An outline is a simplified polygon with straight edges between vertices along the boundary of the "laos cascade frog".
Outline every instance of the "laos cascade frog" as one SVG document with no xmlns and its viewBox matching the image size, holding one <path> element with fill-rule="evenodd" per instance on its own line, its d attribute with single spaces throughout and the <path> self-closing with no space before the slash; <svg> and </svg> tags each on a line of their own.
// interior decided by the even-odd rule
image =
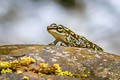
<svg viewBox="0 0 120 80">
<path fill-rule="evenodd" d="M 56 39 L 52 44 L 51 42 L 51 45 L 55 45 L 59 42 L 63 42 L 61 44 L 61 46 L 64 42 L 65 46 L 76 47 L 83 48 L 87 48 L 100 51 L 103 51 L 103 49 L 97 45 L 91 42 L 84 37 L 76 34 L 72 31 L 66 27 L 65 27 L 62 25 L 57 25 L 53 23 L 52 25 L 51 23 L 51 25 L 47 27 L 47 31 Z"/>
</svg>

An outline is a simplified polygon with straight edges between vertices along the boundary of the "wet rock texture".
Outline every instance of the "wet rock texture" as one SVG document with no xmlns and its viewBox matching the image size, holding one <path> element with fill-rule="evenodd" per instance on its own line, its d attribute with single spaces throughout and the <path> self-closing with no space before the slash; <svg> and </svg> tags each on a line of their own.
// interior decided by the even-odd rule
<svg viewBox="0 0 120 80">
<path fill-rule="evenodd" d="M 72 77 L 64 75 L 44 74 L 43 76 L 39 76 L 38 74 L 31 72 L 25 72 L 18 74 L 16 72 L 3 74 L 0 74 L 0 80 L 20 80 L 25 79 L 22 77 L 26 76 L 29 77 L 25 80 L 120 80 L 120 56 L 112 54 L 105 52 L 101 52 L 88 49 L 83 48 L 69 47 L 54 46 L 36 45 L 7 45 L 3 46 L 0 46 L 0 61 L 12 61 L 20 58 L 26 56 L 26 57 L 30 57 L 36 60 L 35 64 L 34 62 L 34 68 L 36 65 L 36 69 L 40 63 L 45 63 L 50 65 L 57 64 L 60 66 L 62 71 L 67 71 L 73 74 L 76 74 L 80 76 L 74 76 Z"/>
</svg>

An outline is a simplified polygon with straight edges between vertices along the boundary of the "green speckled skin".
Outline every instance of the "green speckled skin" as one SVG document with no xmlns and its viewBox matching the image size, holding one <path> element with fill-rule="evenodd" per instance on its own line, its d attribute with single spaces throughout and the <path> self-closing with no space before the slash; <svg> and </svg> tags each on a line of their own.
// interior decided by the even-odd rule
<svg viewBox="0 0 120 80">
<path fill-rule="evenodd" d="M 66 27 L 62 25 L 51 24 L 51 25 L 47 27 L 47 31 L 56 39 L 52 44 L 51 42 L 51 45 L 55 45 L 59 42 L 61 42 L 61 44 L 59 45 L 74 47 L 87 48 L 100 51 L 103 51 L 103 49 L 97 45 L 91 42 L 84 37 L 76 34 L 72 31 Z"/>
</svg>

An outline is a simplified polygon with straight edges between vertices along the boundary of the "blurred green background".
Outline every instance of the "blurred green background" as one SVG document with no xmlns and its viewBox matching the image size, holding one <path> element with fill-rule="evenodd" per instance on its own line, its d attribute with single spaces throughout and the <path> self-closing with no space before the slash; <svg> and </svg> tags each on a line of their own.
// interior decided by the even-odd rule
<svg viewBox="0 0 120 80">
<path fill-rule="evenodd" d="M 120 54 L 120 35 L 119 37 L 120 31 L 120 27 L 119 29 L 120 21 L 120 1 L 118 0 L 0 0 L 0 45 L 13 44 L 46 44 L 44 45 L 51 43 L 54 39 L 47 31 L 46 29 L 48 25 L 53 24 L 51 23 L 61 24 L 69 28 L 76 33 L 80 35 L 84 36 L 89 40 L 99 45 L 100 46 L 107 52 L 118 54 Z"/>
</svg>

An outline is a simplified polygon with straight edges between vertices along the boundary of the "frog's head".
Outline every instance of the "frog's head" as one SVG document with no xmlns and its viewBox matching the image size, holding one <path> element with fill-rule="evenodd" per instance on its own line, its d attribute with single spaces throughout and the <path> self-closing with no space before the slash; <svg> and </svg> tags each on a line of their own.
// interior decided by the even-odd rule
<svg viewBox="0 0 120 80">
<path fill-rule="evenodd" d="M 52 24 L 51 25 L 47 27 L 47 31 L 57 40 L 59 41 L 63 41 L 66 42 L 67 34 L 65 30 L 65 27 L 62 25 L 57 25 L 54 23 Z"/>
</svg>

